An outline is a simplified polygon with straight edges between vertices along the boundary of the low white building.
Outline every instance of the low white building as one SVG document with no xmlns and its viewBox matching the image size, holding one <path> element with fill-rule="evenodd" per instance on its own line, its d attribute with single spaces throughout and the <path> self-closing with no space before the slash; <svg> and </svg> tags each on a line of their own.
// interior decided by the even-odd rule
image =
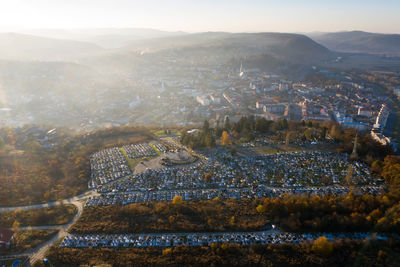
<svg viewBox="0 0 400 267">
<path fill-rule="evenodd" d="M 196 99 L 197 102 L 204 106 L 206 106 L 210 105 L 210 101 L 208 97 L 209 96 L 197 96 Z"/>
</svg>

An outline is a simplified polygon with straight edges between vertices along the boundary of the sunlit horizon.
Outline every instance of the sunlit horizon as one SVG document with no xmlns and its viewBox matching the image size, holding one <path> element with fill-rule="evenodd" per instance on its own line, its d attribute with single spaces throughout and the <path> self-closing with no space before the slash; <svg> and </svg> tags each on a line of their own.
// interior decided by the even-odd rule
<svg viewBox="0 0 400 267">
<path fill-rule="evenodd" d="M 118 0 L 114 1 L 100 0 L 96 1 L 90 0 L 81 1 L 75 0 L 41 0 L 35 1 L 21 0 L 13 1 L 5 0 L 0 3 L 0 31 L 9 31 L 23 29 L 80 29 L 103 28 L 142 28 L 169 31 L 199 32 L 212 31 L 245 32 L 331 32 L 356 30 L 380 33 L 400 33 L 399 2 L 390 0 L 385 2 L 372 0 L 364 1 L 355 0 L 351 1 L 340 0 L 335 2 L 308 0 L 299 2 L 291 0 L 279 1 L 239 0 L 229 1 L 224 0 L 214 1 L 207 0 L 199 2 L 195 1 L 163 1 L 159 0 L 137 1 Z"/>
</svg>

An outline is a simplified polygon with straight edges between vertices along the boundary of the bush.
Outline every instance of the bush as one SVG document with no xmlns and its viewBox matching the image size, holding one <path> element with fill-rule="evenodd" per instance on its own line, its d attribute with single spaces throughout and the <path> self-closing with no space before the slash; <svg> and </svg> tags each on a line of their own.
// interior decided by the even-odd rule
<svg viewBox="0 0 400 267">
<path fill-rule="evenodd" d="M 323 256 L 330 256 L 333 252 L 333 245 L 326 237 L 322 236 L 321 237 L 315 240 L 312 246 L 312 250 L 313 252 Z"/>
<path fill-rule="evenodd" d="M 177 195 L 175 196 L 174 197 L 172 201 L 173 204 L 182 204 L 183 201 L 182 196 Z"/>
</svg>

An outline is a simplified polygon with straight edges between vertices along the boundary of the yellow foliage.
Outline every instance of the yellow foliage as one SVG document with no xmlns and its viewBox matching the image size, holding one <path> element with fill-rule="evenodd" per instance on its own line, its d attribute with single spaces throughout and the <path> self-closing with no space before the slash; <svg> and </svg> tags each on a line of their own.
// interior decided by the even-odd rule
<svg viewBox="0 0 400 267">
<path fill-rule="evenodd" d="M 165 248 L 162 252 L 163 255 L 168 255 L 172 253 L 172 248 Z"/>
<path fill-rule="evenodd" d="M 12 229 L 15 233 L 16 232 L 20 230 L 20 224 L 16 219 L 12 225 Z"/>
<path fill-rule="evenodd" d="M 231 139 L 229 133 L 227 131 L 223 131 L 221 138 L 221 143 L 223 146 L 227 146 L 231 144 Z"/>
<path fill-rule="evenodd" d="M 266 207 L 265 206 L 260 204 L 260 205 L 257 206 L 256 209 L 258 213 L 263 214 L 266 212 Z"/>
<path fill-rule="evenodd" d="M 324 256 L 328 256 L 332 254 L 333 250 L 333 245 L 325 236 L 321 236 L 321 237 L 315 240 L 312 246 L 312 250 L 316 253 Z"/>
<path fill-rule="evenodd" d="M 172 201 L 173 204 L 181 204 L 183 201 L 182 196 L 177 195 L 175 196 L 174 197 Z"/>
<path fill-rule="evenodd" d="M 235 225 L 235 220 L 236 222 L 235 217 L 236 216 L 232 216 L 229 221 L 230 225 L 233 225 L 231 226 Z"/>
</svg>

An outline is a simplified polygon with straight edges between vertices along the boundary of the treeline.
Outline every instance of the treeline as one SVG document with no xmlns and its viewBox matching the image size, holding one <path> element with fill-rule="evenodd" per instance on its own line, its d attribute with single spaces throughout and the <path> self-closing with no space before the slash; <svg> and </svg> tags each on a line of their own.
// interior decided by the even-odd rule
<svg viewBox="0 0 400 267">
<path fill-rule="evenodd" d="M 260 212 L 264 214 L 283 229 L 288 231 L 301 232 L 314 231 L 321 232 L 374 231 L 381 232 L 400 233 L 400 156 L 387 155 L 383 161 L 376 160 L 371 166 L 371 170 L 384 179 L 387 185 L 389 190 L 386 194 L 377 196 L 365 195 L 355 195 L 357 188 L 346 196 L 341 196 L 337 197 L 328 195 L 322 196 L 286 195 L 285 197 L 272 199 L 268 198 L 263 201 L 265 202 L 256 209 Z"/>
<path fill-rule="evenodd" d="M 53 266 L 103 266 L 107 265 L 118 266 L 322 266 L 390 266 L 399 266 L 400 258 L 400 240 L 389 240 L 385 241 L 379 240 L 353 241 L 341 240 L 332 244 L 332 250 L 329 254 L 323 255 L 314 250 L 312 242 L 299 245 L 282 244 L 263 246 L 255 244 L 251 246 L 242 246 L 234 244 L 215 244 L 209 247 L 188 247 L 180 246 L 169 248 L 133 248 L 117 249 L 97 248 L 77 249 L 54 246 L 50 250 L 47 257 Z M 35 265 L 35 267 L 43 266 L 42 262 Z"/>
<path fill-rule="evenodd" d="M 329 77 L 326 75 L 322 73 L 310 73 L 306 75 L 304 80 L 308 83 L 311 83 L 318 86 L 323 87 L 334 85 L 340 83 L 341 79 L 337 77 Z"/>
<path fill-rule="evenodd" d="M 217 143 L 225 145 L 223 133 L 228 133 L 232 144 L 236 143 L 253 141 L 258 136 L 268 136 L 273 140 L 278 142 L 293 143 L 298 143 L 306 141 L 324 141 L 331 139 L 337 143 L 337 152 L 351 153 L 353 149 L 354 139 L 358 134 L 357 149 L 359 159 L 371 164 L 376 160 L 383 160 L 385 156 L 393 153 L 390 147 L 383 146 L 372 139 L 369 133 L 362 134 L 353 129 L 343 129 L 339 125 L 328 121 L 324 122 L 306 121 L 292 121 L 284 119 L 276 121 L 271 121 L 261 117 L 247 116 L 249 117 L 243 117 L 236 123 L 230 123 L 228 119 L 222 127 L 217 123 L 216 127 L 210 127 L 209 122 L 205 121 L 203 127 L 196 133 L 191 133 L 183 132 L 180 140 L 183 144 L 195 149 L 215 147 Z"/>
<path fill-rule="evenodd" d="M 269 218 L 283 230 L 293 232 L 367 232 L 372 231 L 383 232 L 400 233 L 400 204 L 397 199 L 385 195 L 381 196 L 375 196 L 367 195 L 357 196 L 352 192 L 345 196 L 338 197 L 330 196 L 310 196 L 290 195 L 280 198 L 271 199 L 267 198 L 258 210 Z"/>
<path fill-rule="evenodd" d="M 138 233 L 161 232 L 203 232 L 226 231 L 247 231 L 260 230 L 269 223 L 268 219 L 256 211 L 256 207 L 260 204 L 260 200 L 238 199 L 240 200 L 216 200 L 198 201 L 185 201 L 181 203 L 167 202 L 155 202 L 136 204 L 132 204 L 124 206 L 91 207 L 85 208 L 83 214 L 79 219 L 72 227 L 70 231 L 78 233 Z"/>
<path fill-rule="evenodd" d="M 77 208 L 73 205 L 60 205 L 52 207 L 47 208 L 43 208 L 32 210 L 24 210 L 8 211 L 0 212 L 0 226 L 3 227 L 10 228 L 14 226 L 31 226 L 54 225 L 60 225 L 65 224 L 71 221 L 77 212 Z"/>
<path fill-rule="evenodd" d="M 216 146 L 216 138 L 218 138 L 219 133 L 214 129 L 210 127 L 209 123 L 206 119 L 203 126 L 198 132 L 194 133 L 188 133 L 187 131 L 183 131 L 180 140 L 181 143 L 193 149 L 211 148 Z"/>
</svg>

